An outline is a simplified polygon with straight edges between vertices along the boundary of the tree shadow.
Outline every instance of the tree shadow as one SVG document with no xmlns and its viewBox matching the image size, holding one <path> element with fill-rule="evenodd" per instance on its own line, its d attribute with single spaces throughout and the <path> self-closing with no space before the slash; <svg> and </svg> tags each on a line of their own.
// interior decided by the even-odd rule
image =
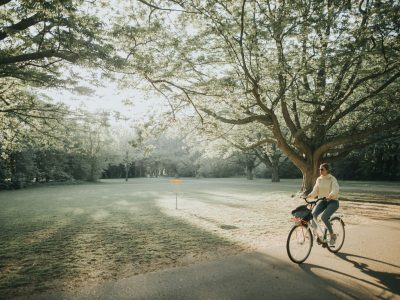
<svg viewBox="0 0 400 300">
<path fill-rule="evenodd" d="M 12 230 L 0 234 L 1 243 L 0 250 L 0 271 L 7 270 L 0 277 L 0 294 L 5 297 L 25 296 L 29 294 L 52 290 L 62 290 L 87 284 L 91 279 L 94 283 L 97 275 L 98 281 L 110 280 L 197 261 L 197 255 L 212 255 L 218 252 L 232 254 L 242 251 L 242 246 L 174 217 L 166 215 L 157 204 L 157 197 L 143 192 L 142 196 L 123 195 L 126 201 L 120 201 L 120 196 L 111 196 L 106 200 L 74 196 L 63 205 L 73 208 L 84 208 L 80 214 L 70 214 L 45 205 L 37 208 L 35 215 L 31 215 L 29 201 L 19 207 L 25 217 L 16 225 L 9 216 L 2 223 Z M 28 243 L 23 240 L 31 234 L 49 228 L 55 228 L 42 239 L 33 239 Z M 55 222 L 58 217 L 68 221 L 57 227 Z M 38 221 L 35 216 L 42 216 L 42 220 Z M 104 214 L 96 214 L 99 210 Z"/>
<path fill-rule="evenodd" d="M 207 204 L 217 205 L 222 206 L 224 206 L 232 208 L 246 208 L 246 205 L 240 204 L 234 201 L 244 201 L 242 200 L 244 199 L 239 196 L 234 197 L 230 195 L 228 196 L 217 195 L 211 192 L 207 192 L 197 191 L 196 192 L 192 192 L 192 197 L 191 197 L 193 200 Z"/>
<path fill-rule="evenodd" d="M 384 221 L 399 221 L 400 219 L 400 217 L 389 217 L 384 219 L 386 220 Z"/>
<path fill-rule="evenodd" d="M 56 293 L 39 295 L 32 299 L 120 299 L 172 299 L 176 300 L 193 299 L 300 299 L 337 299 L 338 294 L 353 299 L 363 299 L 359 293 L 351 287 L 335 283 L 330 284 L 325 280 L 316 281 L 312 276 L 305 276 L 292 265 L 267 254 L 258 252 L 253 252 L 227 257 L 221 260 L 198 264 L 182 268 L 173 268 L 158 272 L 150 273 L 143 276 L 135 276 L 115 281 L 108 281 L 96 286 L 83 288 L 67 293 Z"/>
</svg>

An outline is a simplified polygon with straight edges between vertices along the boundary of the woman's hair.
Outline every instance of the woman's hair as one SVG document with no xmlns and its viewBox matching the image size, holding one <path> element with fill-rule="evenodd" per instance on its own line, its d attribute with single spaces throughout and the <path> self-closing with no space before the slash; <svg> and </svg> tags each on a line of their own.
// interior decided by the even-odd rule
<svg viewBox="0 0 400 300">
<path fill-rule="evenodd" d="M 323 169 L 327 170 L 328 173 L 330 173 L 330 167 L 328 163 L 322 163 L 320 166 L 320 168 L 325 168 Z"/>
</svg>

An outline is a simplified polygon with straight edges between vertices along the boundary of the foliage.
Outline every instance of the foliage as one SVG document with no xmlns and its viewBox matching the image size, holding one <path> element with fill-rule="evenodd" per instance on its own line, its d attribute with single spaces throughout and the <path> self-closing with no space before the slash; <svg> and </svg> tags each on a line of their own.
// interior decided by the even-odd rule
<svg viewBox="0 0 400 300">
<path fill-rule="evenodd" d="M 77 77 L 64 77 L 66 69 L 62 68 L 66 63 L 92 65 L 101 64 L 102 60 L 110 58 L 112 50 L 111 43 L 106 43 L 105 39 L 106 35 L 104 29 L 105 25 L 95 13 L 97 6 L 93 3 L 88 3 L 82 0 L 52 1 L 38 1 L 29 0 L 25 1 L 1 1 L 0 6 L 0 41 L 2 46 L 0 50 L 0 78 L 35 86 L 53 87 L 76 82 Z"/>
<path fill-rule="evenodd" d="M 109 147 L 110 139 L 107 127 L 105 116 L 96 117 L 85 113 L 85 117 L 78 121 L 70 121 L 67 126 L 58 126 L 52 134 L 57 134 L 58 138 L 51 143 L 44 145 L 39 142 L 42 138 L 35 141 L 28 138 L 19 140 L 19 147 L 15 148 L 7 148 L 6 154 L 0 158 L 0 188 L 3 189 L 23 187 L 34 182 L 64 181 L 77 180 L 86 180 L 95 181 L 100 177 L 104 167 L 106 166 L 111 156 Z"/>
<path fill-rule="evenodd" d="M 217 121 L 240 125 L 257 123 L 268 133 L 265 142 L 275 143 L 281 150 L 303 173 L 305 190 L 311 188 L 317 174 L 318 164 L 322 161 L 334 161 L 344 157 L 354 150 L 393 136 L 397 136 L 399 132 L 399 65 L 399 2 L 361 1 L 358 6 L 346 1 L 283 2 L 279 1 L 187 1 L 181 2 L 161 0 L 157 1 L 138 1 L 136 14 L 131 11 L 116 23 L 114 29 L 120 38 L 121 51 L 128 52 L 133 42 L 137 47 L 125 67 L 126 71 L 135 70 L 170 102 L 175 117 L 177 112 L 191 107 L 202 123 Z"/>
<path fill-rule="evenodd" d="M 199 172 L 199 176 L 209 178 L 223 178 L 237 176 L 244 176 L 244 171 L 243 166 L 239 164 L 236 158 L 233 157 L 224 159 L 217 158 L 213 158 L 201 161 Z"/>
<path fill-rule="evenodd" d="M 348 1 L 309 2 L 255 1 L 184 1 L 160 0 L 125 2 L 71 0 L 61 1 L 6 0 L 0 2 L 0 182 L 3 187 L 21 187 L 32 181 L 68 180 L 73 179 L 96 180 L 107 166 L 110 174 L 124 166 L 125 176 L 164 175 L 175 176 L 229 176 L 243 172 L 238 165 L 227 158 L 241 150 L 247 157 L 255 155 L 271 169 L 273 178 L 279 178 L 279 170 L 293 174 L 292 165 L 283 161 L 287 158 L 302 172 L 305 190 L 311 187 L 317 174 L 317 165 L 323 161 L 334 162 L 350 156 L 335 165 L 339 175 L 348 178 L 398 178 L 397 144 L 385 144 L 387 139 L 400 136 L 399 108 L 399 21 L 400 4 L 393 1 L 361 1 L 357 5 Z M 78 83 L 83 79 L 74 66 L 86 67 L 85 72 L 91 72 L 93 68 L 101 68 L 103 77 L 118 71 L 123 79 L 120 84 L 146 89 L 150 87 L 166 100 L 171 110 L 167 119 L 157 116 L 128 132 L 109 133 L 106 113 L 97 118 L 80 111 L 72 112 L 64 105 L 46 97 L 40 90 L 52 88 L 69 88 L 86 94 L 92 92 Z M 177 137 L 164 136 L 164 132 L 173 122 L 179 123 L 181 135 Z M 257 163 L 254 159 L 246 168 L 252 171 Z"/>
<path fill-rule="evenodd" d="M 361 150 L 353 152 L 346 158 L 341 161 L 334 164 L 334 171 L 336 176 L 344 180 L 352 179 L 353 180 L 400 180 L 400 159 L 399 155 L 400 151 L 400 142 L 399 139 L 378 143 Z"/>
<path fill-rule="evenodd" d="M 71 111 L 60 103 L 56 103 L 41 93 L 39 89 L 60 88 L 72 88 L 76 86 L 81 78 L 73 68 L 74 64 L 89 67 L 97 67 L 115 63 L 119 59 L 114 56 L 112 43 L 105 30 L 105 25 L 95 13 L 101 1 L 96 4 L 81 0 L 71 0 L 61 1 L 55 0 L 45 1 L 23 0 L 25 1 L 9 0 L 0 2 L 0 146 L 3 159 L 13 151 L 23 151 L 25 146 L 41 145 L 45 147 L 50 146 L 54 147 L 61 139 L 59 128 L 67 125 L 64 119 L 70 117 Z"/>
</svg>

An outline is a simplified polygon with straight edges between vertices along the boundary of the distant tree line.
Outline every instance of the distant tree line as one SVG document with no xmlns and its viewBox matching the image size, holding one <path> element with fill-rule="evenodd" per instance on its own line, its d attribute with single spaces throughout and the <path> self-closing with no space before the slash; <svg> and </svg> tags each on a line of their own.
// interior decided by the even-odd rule
<svg viewBox="0 0 400 300">
<path fill-rule="evenodd" d="M 93 150 L 80 145 L 81 148 L 65 149 L 32 147 L 34 146 L 27 147 L 10 153 L 7 158 L 0 158 L 0 189 L 19 189 L 32 184 L 49 183 L 49 182 L 95 181 L 100 178 L 126 178 L 126 168 L 124 162 L 113 158 L 115 149 L 108 149 L 108 154 L 103 151 L 93 152 Z M 145 157 L 138 158 L 133 157 L 131 161 L 128 162 L 128 178 L 139 178 L 139 177 L 206 177 L 206 178 L 246 177 L 249 179 L 255 178 L 271 178 L 272 170 L 260 162 L 254 167 L 251 178 L 249 178 L 248 170 L 248 158 L 246 160 L 243 153 L 237 153 L 227 158 L 216 157 L 203 157 L 201 152 L 189 150 L 183 141 L 175 138 L 161 138 L 153 141 L 153 150 Z M 400 180 L 400 140 L 382 142 L 361 150 L 355 151 L 347 157 L 339 162 L 333 164 L 333 172 L 339 180 Z M 288 160 L 281 162 L 279 167 L 279 178 L 301 178 L 301 172 Z M 104 148 L 107 145 L 103 143 L 102 146 Z"/>
<path fill-rule="evenodd" d="M 33 183 L 58 182 L 62 182 L 76 180 L 84 180 L 91 181 L 96 180 L 100 177 L 101 170 L 96 162 L 95 170 L 89 156 L 85 154 L 75 153 L 69 153 L 64 151 L 36 149 L 33 148 L 24 150 L 13 152 L 7 160 L 0 159 L 0 189 L 16 189 L 21 188 Z"/>
<path fill-rule="evenodd" d="M 382 142 L 352 153 L 346 158 L 338 162 L 333 165 L 335 174 L 339 178 L 343 180 L 400 180 L 400 140 Z"/>
<path fill-rule="evenodd" d="M 203 158 L 200 153 L 191 153 L 182 149 L 184 143 L 173 139 L 164 139 L 163 142 L 159 142 L 158 146 L 164 145 L 162 149 L 155 146 L 154 151 L 145 159 L 130 162 L 129 178 L 140 177 L 158 177 L 163 176 L 220 178 L 223 177 L 245 177 L 252 179 L 247 172 L 249 163 L 249 159 L 244 153 L 237 153 L 227 158 L 216 157 L 214 158 Z M 334 173 L 337 178 L 343 180 L 400 180 L 400 140 L 395 140 L 390 142 L 382 142 L 361 150 L 357 150 L 339 162 L 332 164 Z M 279 164 L 279 178 L 301 178 L 302 174 L 298 168 L 288 160 L 285 160 Z M 271 178 L 274 170 L 254 158 L 252 175 L 257 178 Z M 109 164 L 103 171 L 102 178 L 124 178 L 125 174 L 124 164 Z M 170 144 L 170 148 L 164 146 Z"/>
<path fill-rule="evenodd" d="M 60 120 L 59 124 L 54 127 L 51 135 L 43 134 L 37 136 L 31 135 L 11 135 L 0 141 L 0 189 L 16 189 L 37 183 L 74 181 L 76 180 L 95 181 L 99 179 L 108 161 L 112 158 L 110 148 L 110 138 L 108 133 L 107 116 L 103 115 L 95 116 L 81 112 L 80 120 Z"/>
</svg>

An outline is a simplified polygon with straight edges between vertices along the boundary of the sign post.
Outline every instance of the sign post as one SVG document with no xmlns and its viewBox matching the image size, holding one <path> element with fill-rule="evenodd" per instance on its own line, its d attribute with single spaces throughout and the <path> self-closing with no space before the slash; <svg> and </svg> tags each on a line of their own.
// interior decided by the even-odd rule
<svg viewBox="0 0 400 300">
<path fill-rule="evenodd" d="M 174 185 L 178 186 L 183 183 L 183 180 L 179 179 L 174 179 L 170 180 L 170 183 Z M 177 186 L 175 190 L 176 196 L 176 209 L 178 209 L 178 188 Z"/>
</svg>

